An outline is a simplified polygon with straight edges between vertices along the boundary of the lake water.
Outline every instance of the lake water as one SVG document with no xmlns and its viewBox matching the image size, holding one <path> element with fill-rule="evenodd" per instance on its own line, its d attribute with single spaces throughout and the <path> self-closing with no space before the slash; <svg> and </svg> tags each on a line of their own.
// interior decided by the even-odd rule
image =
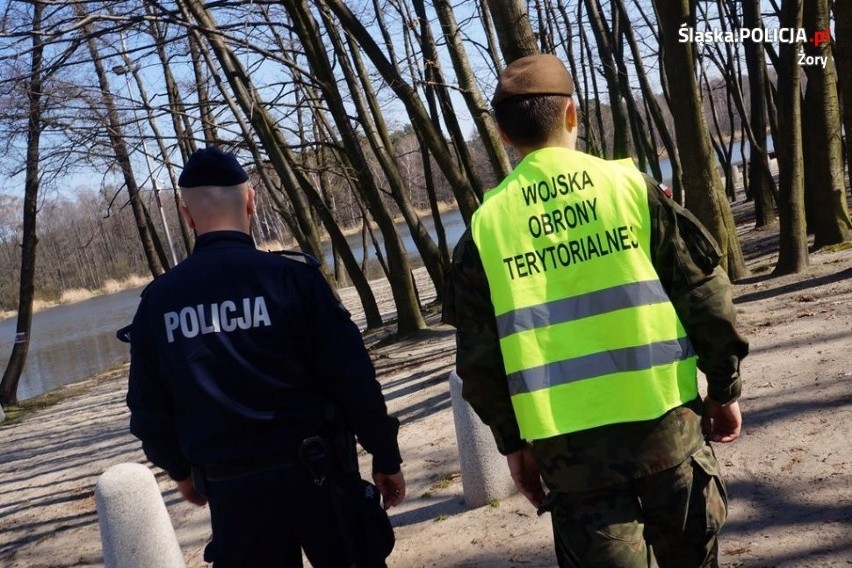
<svg viewBox="0 0 852 568">
<path fill-rule="evenodd" d="M 131 321 L 139 300 L 141 287 L 108 295 L 100 296 L 73 304 L 58 306 L 34 313 L 28 358 L 19 384 L 18 399 L 23 400 L 66 384 L 86 379 L 103 370 L 129 360 L 129 345 L 118 341 L 115 336 L 116 331 Z M 0 322 L 0 372 L 5 369 L 15 336 L 16 319 L 10 318 Z"/>
</svg>

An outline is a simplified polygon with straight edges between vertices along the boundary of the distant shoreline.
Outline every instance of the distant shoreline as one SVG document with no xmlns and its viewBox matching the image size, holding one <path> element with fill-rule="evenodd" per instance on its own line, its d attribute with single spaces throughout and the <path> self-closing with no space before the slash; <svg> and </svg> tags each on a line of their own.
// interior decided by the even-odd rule
<svg viewBox="0 0 852 568">
<path fill-rule="evenodd" d="M 36 299 L 33 304 L 33 313 L 37 313 L 47 309 L 59 306 L 72 304 L 102 295 L 110 294 L 133 288 L 142 286 L 150 282 L 151 278 L 140 275 L 132 275 L 124 279 L 120 280 L 109 279 L 99 288 L 95 290 L 91 290 L 82 288 L 76 288 L 63 291 L 58 299 L 50 301 Z M 17 317 L 17 311 L 0 312 L 0 322 Z"/>
</svg>

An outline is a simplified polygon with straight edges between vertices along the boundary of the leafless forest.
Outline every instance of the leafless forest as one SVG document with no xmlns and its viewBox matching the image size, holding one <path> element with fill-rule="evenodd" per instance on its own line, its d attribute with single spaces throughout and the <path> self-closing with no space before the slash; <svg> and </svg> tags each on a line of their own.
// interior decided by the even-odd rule
<svg viewBox="0 0 852 568">
<path fill-rule="evenodd" d="M 160 274 L 189 253 L 194 238 L 177 213 L 180 197 L 174 189 L 181 165 L 196 148 L 214 144 L 234 151 L 250 172 L 260 199 L 254 237 L 311 252 L 322 259 L 321 242 L 332 242 L 335 261 L 321 266 L 331 283 L 355 286 L 371 327 L 383 323 L 364 272 L 365 259 L 348 245 L 345 235 L 358 232 L 391 283 L 400 334 L 426 327 L 410 274 L 412 261 L 399 239 L 397 221 L 407 224 L 422 262 L 439 291 L 452 248 L 441 228 L 440 211 L 453 206 L 468 221 L 485 191 L 510 170 L 515 158 L 504 149 L 488 106 L 497 74 L 507 62 L 538 51 L 562 56 L 574 76 L 582 117 L 580 149 L 608 158 L 632 157 L 642 170 L 669 181 L 677 197 L 698 215 L 723 247 L 728 273 L 736 280 L 746 272 L 730 209 L 732 199 L 753 199 L 757 225 L 781 234 L 776 275 L 804 270 L 808 262 L 810 233 L 816 248 L 851 240 L 845 167 L 852 156 L 842 137 L 852 126 L 852 82 L 852 4 L 828 0 L 431 0 L 289 0 L 282 2 L 83 0 L 59 2 L 13 0 L 5 4 L 0 21 L 0 127 L 4 151 L 0 167 L 0 310 L 18 311 L 18 332 L 29 330 L 33 298 L 52 299 L 68 288 L 98 288 L 108 279 Z M 26 355 L 26 342 L 16 344 L 0 390 L 0 402 L 15 400 L 15 385 Z M 745 195 L 735 193 L 740 157 Z M 426 215 L 436 220 L 434 234 L 422 226 Z"/>
</svg>

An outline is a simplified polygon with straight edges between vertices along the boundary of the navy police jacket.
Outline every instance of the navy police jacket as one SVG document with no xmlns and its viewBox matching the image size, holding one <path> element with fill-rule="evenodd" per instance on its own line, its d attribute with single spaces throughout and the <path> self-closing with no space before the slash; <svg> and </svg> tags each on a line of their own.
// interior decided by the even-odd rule
<svg viewBox="0 0 852 568">
<path fill-rule="evenodd" d="M 373 366 L 357 328 L 316 267 L 255 249 L 250 237 L 242 232 L 222 231 L 200 235 L 191 256 L 151 283 L 144 291 L 131 328 L 131 361 L 127 404 L 131 412 L 130 431 L 141 440 L 147 458 L 177 480 L 186 479 L 192 465 L 253 463 L 295 452 L 303 439 L 317 434 L 326 418 L 329 398 L 334 400 L 363 447 L 372 454 L 374 471 L 396 473 L 401 462 L 396 437 L 395 419 L 389 417 Z"/>
</svg>

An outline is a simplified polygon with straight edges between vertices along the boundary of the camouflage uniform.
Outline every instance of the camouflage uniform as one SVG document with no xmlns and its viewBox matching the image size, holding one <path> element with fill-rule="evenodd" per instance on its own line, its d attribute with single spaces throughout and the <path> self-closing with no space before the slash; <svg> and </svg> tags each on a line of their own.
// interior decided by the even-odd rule
<svg viewBox="0 0 852 568">
<path fill-rule="evenodd" d="M 551 511 L 559 566 L 716 566 L 716 535 L 726 517 L 725 493 L 715 457 L 701 430 L 702 401 L 698 398 L 654 420 L 610 425 L 534 441 L 531 447 L 550 493 L 545 508 Z M 748 353 L 748 342 L 736 332 L 730 281 L 718 265 L 722 255 L 716 243 L 694 216 L 674 202 L 663 186 L 646 176 L 650 209 L 652 262 L 698 355 L 698 367 L 707 375 L 709 396 L 722 404 L 736 400 L 740 393 L 739 361 Z M 443 320 L 457 328 L 457 371 L 463 382 L 463 396 L 491 429 L 501 453 L 508 454 L 524 447 L 510 400 L 487 279 L 476 246 L 468 230 L 457 244 L 445 292 Z"/>
</svg>

